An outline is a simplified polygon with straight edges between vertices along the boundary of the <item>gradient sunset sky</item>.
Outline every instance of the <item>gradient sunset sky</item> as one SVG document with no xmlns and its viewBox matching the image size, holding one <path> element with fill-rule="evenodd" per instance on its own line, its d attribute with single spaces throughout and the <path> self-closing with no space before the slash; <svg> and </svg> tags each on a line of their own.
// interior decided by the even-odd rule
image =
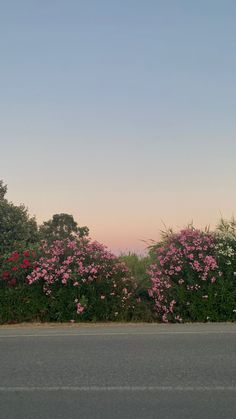
<svg viewBox="0 0 236 419">
<path fill-rule="evenodd" d="M 8 199 L 17 204 L 24 203 L 40 223 L 51 218 L 52 214 L 64 212 L 74 215 L 79 224 L 88 226 L 92 237 L 104 243 L 115 252 L 131 250 L 142 251 L 146 245 L 142 240 L 157 239 L 164 223 L 177 229 L 192 221 L 200 227 L 210 224 L 213 229 L 221 214 L 228 219 L 234 213 L 236 206 L 235 184 L 236 180 L 236 2 L 232 0 L 8 0 L 0 4 L 0 49 L 1 53 L 0 78 L 1 99 L 0 104 L 0 177 L 8 186 Z"/>
</svg>

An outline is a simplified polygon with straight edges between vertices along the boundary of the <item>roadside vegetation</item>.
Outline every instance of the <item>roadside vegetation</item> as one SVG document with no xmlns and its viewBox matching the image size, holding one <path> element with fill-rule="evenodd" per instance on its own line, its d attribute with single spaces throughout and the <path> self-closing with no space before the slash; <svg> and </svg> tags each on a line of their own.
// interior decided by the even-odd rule
<svg viewBox="0 0 236 419">
<path fill-rule="evenodd" d="M 89 229 L 85 226 L 79 227 L 71 214 L 55 214 L 52 218 L 38 227 L 35 219 L 29 216 L 27 209 L 22 205 L 18 207 L 6 199 L 7 187 L 0 180 L 0 323 L 15 323 L 25 321 L 69 321 L 73 322 L 88 321 L 158 321 L 165 322 L 210 321 L 236 321 L 236 219 L 227 220 L 221 219 L 215 231 L 197 229 L 190 225 L 178 232 L 170 230 L 163 232 L 160 241 L 151 243 L 146 256 L 139 256 L 134 253 L 123 254 L 118 257 L 114 255 L 102 244 L 92 240 L 89 236 Z"/>
</svg>

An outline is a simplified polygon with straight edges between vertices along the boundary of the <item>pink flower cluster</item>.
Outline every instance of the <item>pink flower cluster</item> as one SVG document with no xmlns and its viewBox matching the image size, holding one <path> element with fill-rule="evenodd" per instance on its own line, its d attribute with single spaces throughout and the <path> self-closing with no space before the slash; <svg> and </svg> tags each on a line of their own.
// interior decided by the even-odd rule
<svg viewBox="0 0 236 419">
<path fill-rule="evenodd" d="M 181 321 L 181 318 L 174 315 L 174 308 L 177 302 L 171 297 L 172 293 L 170 291 L 174 286 L 183 287 L 190 292 L 200 290 L 202 283 L 208 281 L 213 284 L 221 274 L 214 254 L 215 244 L 214 235 L 202 232 L 198 229 L 188 228 L 176 234 L 172 234 L 165 239 L 159 244 L 154 247 L 156 262 L 152 264 L 149 270 L 152 286 L 149 290 L 149 296 L 153 298 L 155 302 L 155 306 L 158 313 L 161 317 L 163 322 L 167 322 L 169 318 Z"/>
<path fill-rule="evenodd" d="M 55 289 L 62 286 L 70 286 L 74 288 L 76 296 L 80 298 L 80 288 L 83 286 L 89 286 L 98 281 L 108 281 L 111 286 L 112 292 L 107 289 L 107 292 L 115 297 L 120 296 L 123 302 L 129 299 L 131 294 L 127 289 L 127 283 L 130 279 L 129 272 L 125 264 L 119 261 L 113 254 L 109 252 L 105 246 L 95 241 L 91 241 L 87 238 L 80 238 L 73 240 L 68 239 L 60 241 L 55 241 L 51 246 L 44 242 L 41 249 L 42 255 L 35 263 L 33 271 L 26 277 L 29 285 L 42 280 L 44 293 L 48 295 L 52 294 Z M 79 315 L 84 312 L 85 306 L 76 298 L 76 310 Z M 121 278 L 121 284 L 118 291 L 117 277 Z M 103 291 L 99 297 L 101 301 L 106 298 Z"/>
</svg>

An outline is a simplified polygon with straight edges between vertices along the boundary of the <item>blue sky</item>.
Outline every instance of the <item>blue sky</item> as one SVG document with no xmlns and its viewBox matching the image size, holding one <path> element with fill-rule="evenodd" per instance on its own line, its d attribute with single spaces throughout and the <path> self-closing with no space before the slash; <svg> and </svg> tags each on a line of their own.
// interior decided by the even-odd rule
<svg viewBox="0 0 236 419">
<path fill-rule="evenodd" d="M 146 246 L 141 240 L 156 239 L 163 220 L 166 224 L 178 228 L 193 220 L 199 226 L 210 224 L 214 226 L 221 213 L 228 218 L 234 213 L 236 201 L 234 186 L 236 171 L 234 160 L 235 153 L 236 67 L 236 2 L 228 0 L 185 1 L 181 0 L 129 0 L 111 1 L 9 0 L 1 4 L 0 23 L 0 49 L 1 53 L 0 80 L 1 101 L 0 106 L 1 177 L 9 186 L 8 198 L 17 203 L 24 202 L 41 223 L 60 211 L 72 213 L 80 224 L 88 225 L 94 238 L 104 242 L 115 251 L 132 249 L 140 251 Z"/>
</svg>

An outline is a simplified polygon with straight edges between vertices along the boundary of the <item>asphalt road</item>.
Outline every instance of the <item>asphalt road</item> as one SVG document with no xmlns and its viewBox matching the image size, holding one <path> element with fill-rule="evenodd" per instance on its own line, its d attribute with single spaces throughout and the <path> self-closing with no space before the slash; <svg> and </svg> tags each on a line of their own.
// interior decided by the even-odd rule
<svg viewBox="0 0 236 419">
<path fill-rule="evenodd" d="M 236 324 L 172 325 L 160 325 L 151 325 L 45 326 L 0 327 L 0 419 L 84 419 L 124 419 L 128 418 L 141 419 L 205 419 L 236 419 Z"/>
</svg>

